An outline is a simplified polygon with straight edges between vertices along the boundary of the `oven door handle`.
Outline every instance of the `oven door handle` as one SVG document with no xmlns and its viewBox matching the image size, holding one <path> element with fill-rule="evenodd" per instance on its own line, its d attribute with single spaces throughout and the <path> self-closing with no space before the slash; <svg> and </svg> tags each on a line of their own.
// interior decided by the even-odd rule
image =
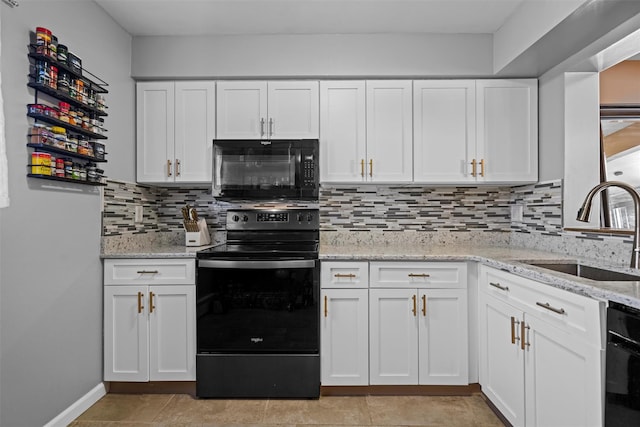
<svg viewBox="0 0 640 427">
<path fill-rule="evenodd" d="M 236 269 L 240 268 L 247 269 L 284 269 L 307 268 L 313 268 L 316 264 L 316 260 L 270 260 L 266 261 L 229 260 L 198 260 L 198 268 L 205 268 Z"/>
</svg>

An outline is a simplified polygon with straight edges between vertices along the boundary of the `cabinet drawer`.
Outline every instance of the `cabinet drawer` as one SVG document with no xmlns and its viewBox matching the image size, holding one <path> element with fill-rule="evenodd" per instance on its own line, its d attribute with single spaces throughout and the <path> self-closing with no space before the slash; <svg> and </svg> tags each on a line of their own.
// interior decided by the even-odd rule
<svg viewBox="0 0 640 427">
<path fill-rule="evenodd" d="M 367 261 L 361 262 L 321 261 L 321 288 L 368 288 L 369 282 L 369 265 Z"/>
<path fill-rule="evenodd" d="M 604 307 L 603 302 L 551 286 L 537 281 L 481 265 L 480 284 L 480 291 L 506 301 L 513 306 L 539 318 L 594 345 L 602 346 L 601 320 Z"/>
<path fill-rule="evenodd" d="M 195 259 L 106 259 L 104 262 L 104 285 L 121 285 L 144 284 L 160 285 L 165 284 L 169 285 L 184 284 L 195 284 Z"/>
<path fill-rule="evenodd" d="M 370 287 L 387 288 L 466 288 L 467 284 L 467 267 L 466 263 L 443 262 L 370 262 Z"/>
</svg>

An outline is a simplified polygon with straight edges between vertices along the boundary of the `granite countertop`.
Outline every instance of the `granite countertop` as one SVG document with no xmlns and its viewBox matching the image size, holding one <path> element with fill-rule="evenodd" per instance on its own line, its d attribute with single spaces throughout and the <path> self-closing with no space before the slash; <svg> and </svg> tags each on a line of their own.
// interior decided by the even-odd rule
<svg viewBox="0 0 640 427">
<path fill-rule="evenodd" d="M 569 262 L 576 261 L 580 264 L 633 274 L 638 274 L 637 270 L 622 267 L 618 265 L 609 265 L 591 260 L 560 254 L 520 248 L 489 246 L 453 246 L 413 247 L 409 245 L 374 246 L 335 246 L 325 245 L 320 247 L 320 260 L 326 260 L 413 261 L 475 261 L 493 267 L 558 288 L 597 299 L 614 301 L 640 309 L 640 281 L 596 281 L 558 272 L 529 264 L 530 262 L 543 261 Z"/>
<path fill-rule="evenodd" d="M 562 262 L 577 261 L 581 264 L 634 274 L 639 272 L 631 269 L 556 253 L 520 248 L 495 246 L 417 245 L 332 245 L 320 244 L 320 259 L 325 261 L 352 260 L 385 261 L 457 261 L 464 262 L 473 261 L 507 271 L 526 278 L 532 279 L 557 288 L 598 299 L 614 301 L 640 309 L 640 282 L 596 281 L 557 272 L 528 264 L 535 261 L 557 261 Z M 142 245 L 114 247 L 101 253 L 101 258 L 195 258 L 198 251 L 214 246 L 187 247 L 179 244 L 151 244 Z"/>
</svg>

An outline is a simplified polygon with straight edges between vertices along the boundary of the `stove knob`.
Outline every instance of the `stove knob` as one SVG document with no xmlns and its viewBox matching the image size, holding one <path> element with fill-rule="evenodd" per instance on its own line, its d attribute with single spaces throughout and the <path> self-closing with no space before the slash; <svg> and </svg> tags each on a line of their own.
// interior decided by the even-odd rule
<svg viewBox="0 0 640 427">
<path fill-rule="evenodd" d="M 241 218 L 237 215 L 233 215 L 232 219 L 234 222 L 238 222 L 240 219 Z"/>
<path fill-rule="evenodd" d="M 243 215 L 242 220 L 243 222 L 247 222 L 249 219 L 250 218 L 246 215 Z"/>
<path fill-rule="evenodd" d="M 310 222 L 313 220 L 313 216 L 312 214 L 308 214 L 307 217 L 307 221 Z"/>
<path fill-rule="evenodd" d="M 297 221 L 300 222 L 302 222 L 304 219 L 304 214 L 300 213 L 298 213 L 297 217 Z"/>
</svg>

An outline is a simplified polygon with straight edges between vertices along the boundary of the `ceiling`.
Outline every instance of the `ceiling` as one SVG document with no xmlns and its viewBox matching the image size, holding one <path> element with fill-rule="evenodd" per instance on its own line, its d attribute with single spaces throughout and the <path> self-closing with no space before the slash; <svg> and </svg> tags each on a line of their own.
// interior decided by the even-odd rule
<svg viewBox="0 0 640 427">
<path fill-rule="evenodd" d="M 364 34 L 387 33 L 466 33 L 493 34 L 523 2 L 537 0 L 172 0 L 94 0 L 117 22 L 133 36 L 156 36 L 167 35 L 176 36 L 264 34 Z"/>
</svg>

